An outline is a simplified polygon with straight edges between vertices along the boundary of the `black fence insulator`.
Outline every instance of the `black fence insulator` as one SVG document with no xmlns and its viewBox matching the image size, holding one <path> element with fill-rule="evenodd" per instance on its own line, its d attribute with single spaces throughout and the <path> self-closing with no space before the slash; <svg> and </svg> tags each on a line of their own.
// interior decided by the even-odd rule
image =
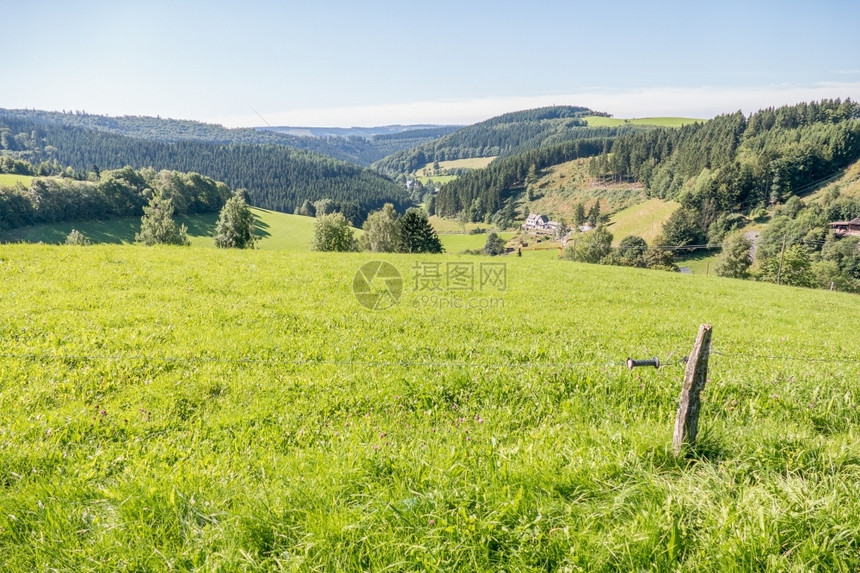
<svg viewBox="0 0 860 573">
<path fill-rule="evenodd" d="M 660 368 L 660 362 L 658 356 L 651 359 L 634 360 L 634 359 L 628 357 L 627 361 L 627 365 L 630 370 L 636 367 L 643 367 L 652 366 L 655 368 Z"/>
</svg>

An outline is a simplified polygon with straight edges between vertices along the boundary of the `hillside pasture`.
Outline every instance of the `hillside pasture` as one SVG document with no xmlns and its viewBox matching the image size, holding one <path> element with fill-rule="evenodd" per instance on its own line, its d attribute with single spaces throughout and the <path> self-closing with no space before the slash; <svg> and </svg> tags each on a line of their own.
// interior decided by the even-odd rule
<svg viewBox="0 0 860 573">
<path fill-rule="evenodd" d="M 473 169 L 482 169 L 488 166 L 496 157 L 492 156 L 489 157 L 480 157 L 441 161 L 439 163 L 440 170 L 460 168 Z M 423 174 L 424 170 L 429 170 L 431 173 L 434 169 L 434 163 L 430 162 L 415 171 L 418 175 Z"/>
<path fill-rule="evenodd" d="M 468 169 L 483 169 L 495 159 L 495 155 L 490 157 L 482 157 L 453 160 L 440 161 L 438 174 L 434 175 L 435 171 L 433 162 L 428 163 L 414 172 L 413 176 L 425 185 L 431 181 L 438 185 L 444 184 L 456 179 L 457 175 L 449 175 L 445 174 L 446 170 L 451 169 L 463 168 Z"/>
<path fill-rule="evenodd" d="M 438 235 L 446 253 L 459 253 L 468 250 L 480 250 L 485 246 L 487 239 L 488 233 L 474 234 L 461 234 L 448 233 Z M 507 241 L 514 237 L 515 233 L 511 232 L 501 232 L 497 234 Z"/>
<path fill-rule="evenodd" d="M 0 554 L 6 572 L 58 569 L 99 571 L 242 570 L 616 571 L 621 570 L 858 570 L 860 527 L 857 344 L 834 325 L 860 322 L 860 298 L 852 295 L 701 276 L 582 264 L 532 257 L 504 257 L 506 282 L 466 291 L 416 289 L 415 272 L 485 261 L 480 257 L 230 251 L 169 247 L 0 245 L 0 331 L 4 340 L 0 374 Z M 714 325 L 714 339 L 696 446 L 678 459 L 669 450 L 685 357 L 702 322 Z M 392 308 L 375 312 L 362 307 L 350 291 L 358 268 L 382 257 L 404 276 L 404 294 Z M 658 355 L 663 368 L 627 370 L 625 359 Z"/>
<path fill-rule="evenodd" d="M 698 122 L 704 122 L 708 120 L 704 119 L 689 118 L 677 117 L 657 117 L 635 118 L 626 119 L 620 118 L 597 116 L 587 116 L 583 118 L 588 122 L 588 127 L 616 127 L 626 125 L 636 125 L 666 127 L 677 127 Z"/>
<path fill-rule="evenodd" d="M 830 182 L 816 190 L 803 199 L 808 203 L 813 203 L 821 201 L 827 195 L 834 192 L 847 197 L 860 197 L 860 160 L 852 164 Z"/>
<path fill-rule="evenodd" d="M 680 207 L 679 203 L 672 201 L 666 201 L 656 198 L 652 198 L 626 208 L 612 215 L 607 228 L 613 235 L 613 244 L 618 244 L 625 236 L 634 235 L 640 237 L 651 243 L 655 237 L 661 233 L 664 222 Z"/>
<path fill-rule="evenodd" d="M 591 178 L 587 171 L 589 159 L 578 159 L 548 168 L 542 172 L 532 188 L 535 199 L 529 202 L 523 198 L 524 204 L 533 213 L 547 214 L 553 219 L 564 219 L 570 223 L 574 214 L 574 206 L 578 202 L 590 207 L 596 201 L 600 201 L 602 213 L 611 213 L 642 202 L 646 199 L 642 185 L 637 183 L 604 183 Z"/>
<path fill-rule="evenodd" d="M 76 229 L 93 243 L 120 244 L 129 244 L 134 242 L 134 236 L 140 229 L 140 217 L 126 217 L 101 221 L 94 220 L 66 222 L 31 226 L 0 232 L 0 243 L 33 243 L 62 244 L 72 229 Z M 300 252 L 309 250 L 313 234 L 314 218 L 288 214 L 257 208 L 250 208 L 257 219 L 255 232 L 260 239 L 256 245 L 259 250 L 287 250 Z M 176 217 L 177 223 L 187 225 L 188 235 L 192 247 L 214 248 L 213 236 L 218 214 L 211 213 Z M 362 231 L 356 229 L 357 235 Z"/>
<path fill-rule="evenodd" d="M 421 182 L 424 186 L 431 184 L 431 183 L 436 186 L 440 186 L 451 181 L 455 180 L 459 176 L 453 175 L 438 175 L 428 176 L 420 175 L 416 175 L 412 177 Z"/>
<path fill-rule="evenodd" d="M 19 184 L 23 185 L 27 188 L 35 177 L 23 175 L 0 173 L 0 188 L 5 187 L 13 187 Z"/>
</svg>

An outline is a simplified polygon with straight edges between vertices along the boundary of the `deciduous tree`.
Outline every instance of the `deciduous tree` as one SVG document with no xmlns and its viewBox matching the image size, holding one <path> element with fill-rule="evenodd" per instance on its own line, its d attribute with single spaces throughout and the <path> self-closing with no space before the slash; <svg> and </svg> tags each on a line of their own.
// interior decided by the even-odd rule
<svg viewBox="0 0 860 573">
<path fill-rule="evenodd" d="M 355 239 L 353 229 L 343 214 L 335 212 L 326 215 L 318 216 L 314 226 L 314 237 L 312 241 L 311 249 L 317 251 L 353 251 L 357 250 L 357 242 Z"/>
<path fill-rule="evenodd" d="M 245 201 L 240 195 L 235 195 L 227 201 L 220 213 L 215 229 L 214 241 L 217 248 L 254 248 L 257 238 L 254 234 L 255 218 Z"/>
<path fill-rule="evenodd" d="M 505 249 L 506 241 L 495 232 L 489 232 L 485 245 L 482 253 L 493 256 L 500 255 L 505 253 Z"/>
<path fill-rule="evenodd" d="M 752 243 L 745 237 L 743 233 L 737 233 L 727 236 L 723 243 L 721 256 L 715 268 L 716 275 L 724 277 L 746 279 L 749 275 L 749 268 L 752 263 L 751 254 Z"/>
<path fill-rule="evenodd" d="M 397 214 L 392 204 L 387 202 L 381 210 L 373 212 L 368 216 L 363 226 L 364 233 L 359 241 L 360 249 L 375 252 L 397 252 L 399 239 L 397 225 Z"/>
</svg>

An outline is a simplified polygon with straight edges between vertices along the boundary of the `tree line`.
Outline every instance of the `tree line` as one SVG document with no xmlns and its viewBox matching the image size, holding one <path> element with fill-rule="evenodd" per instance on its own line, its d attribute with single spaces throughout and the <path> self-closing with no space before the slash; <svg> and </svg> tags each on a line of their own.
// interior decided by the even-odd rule
<svg viewBox="0 0 860 573">
<path fill-rule="evenodd" d="M 141 215 L 144 207 L 156 193 L 170 200 L 178 213 L 187 214 L 217 212 L 233 194 L 227 185 L 197 173 L 184 173 L 166 170 L 157 171 L 151 168 L 139 170 L 124 168 L 91 173 L 91 179 L 81 180 L 63 177 L 35 178 L 28 185 L 18 184 L 12 187 L 0 187 L 0 231 L 30 225 L 68 221 L 102 219 Z M 29 165 L 20 161 L 18 167 Z"/>
<path fill-rule="evenodd" d="M 410 208 L 402 216 L 397 213 L 393 205 L 388 203 L 380 210 L 370 213 L 363 225 L 364 232 L 359 239 L 355 238 L 354 231 L 342 213 L 322 213 L 318 212 L 311 249 L 317 251 L 355 251 L 359 250 L 382 253 L 442 253 L 443 248 L 436 232 L 430 224 L 426 211 L 420 208 Z"/>
<path fill-rule="evenodd" d="M 173 143 L 151 141 L 75 127 L 35 123 L 27 119 L 11 117 L 0 111 L 0 154 L 27 161 L 34 165 L 65 165 L 84 178 L 91 172 L 121 168 L 128 165 L 138 169 L 146 167 L 200 173 L 233 187 L 247 189 L 250 204 L 263 208 L 292 213 L 307 199 L 314 201 L 327 197 L 335 201 L 350 205 L 352 220 L 359 224 L 370 210 L 377 209 L 390 202 L 402 212 L 412 204 L 406 190 L 381 174 L 329 157 L 280 145 L 213 144 L 196 141 L 180 141 Z"/>
</svg>

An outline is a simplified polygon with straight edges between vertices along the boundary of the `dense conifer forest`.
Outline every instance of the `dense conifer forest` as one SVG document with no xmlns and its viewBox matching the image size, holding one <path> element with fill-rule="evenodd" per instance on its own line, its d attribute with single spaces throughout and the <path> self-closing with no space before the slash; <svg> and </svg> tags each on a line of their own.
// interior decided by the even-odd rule
<svg viewBox="0 0 860 573">
<path fill-rule="evenodd" d="M 390 154 L 416 146 L 427 141 L 441 137 L 457 129 L 457 126 L 426 127 L 421 129 L 405 129 L 401 132 L 364 137 L 356 135 L 315 137 L 290 134 L 279 128 L 225 128 L 219 125 L 194 121 L 142 116 L 129 116 L 113 117 L 88 114 L 84 112 L 58 112 L 35 110 L 0 110 L 4 117 L 30 121 L 39 125 L 78 127 L 151 141 L 172 143 L 180 141 L 193 141 L 222 144 L 236 143 L 281 145 L 319 153 L 366 167 Z M 361 130 L 341 130 L 347 133 Z"/>
<path fill-rule="evenodd" d="M 200 173 L 225 183 L 235 189 L 245 189 L 252 204 L 263 208 L 292 213 L 306 200 L 315 201 L 325 198 L 332 199 L 354 224 L 360 224 L 367 212 L 389 202 L 402 211 L 412 204 L 406 190 L 386 177 L 370 170 L 326 156 L 281 145 L 236 143 L 218 144 L 183 140 L 172 143 L 134 138 L 97 130 L 43 123 L 0 112 L 0 152 L 10 157 L 25 160 L 36 166 L 37 175 L 52 173 L 67 166 L 79 174 L 125 167 L 163 169 Z"/>
<path fill-rule="evenodd" d="M 509 157 L 544 147 L 581 139 L 610 138 L 625 133 L 647 129 L 636 126 L 606 127 L 591 128 L 583 118 L 589 115 L 605 115 L 583 107 L 565 106 L 554 106 L 504 114 L 462 129 L 441 138 L 427 142 L 408 150 L 397 152 L 374 164 L 375 169 L 392 176 L 402 173 L 411 173 L 431 162 L 477 157 Z"/>
</svg>

